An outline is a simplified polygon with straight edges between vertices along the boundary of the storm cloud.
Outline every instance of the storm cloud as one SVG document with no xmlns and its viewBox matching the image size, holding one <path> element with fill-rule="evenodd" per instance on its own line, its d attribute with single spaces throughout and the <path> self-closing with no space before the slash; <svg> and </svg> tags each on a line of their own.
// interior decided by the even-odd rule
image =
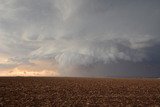
<svg viewBox="0 0 160 107">
<path fill-rule="evenodd" d="M 159 32 L 160 24 L 160 1 L 158 0 L 106 0 L 6 0 L 0 0 L 0 56 L 4 58 L 0 58 L 0 68 L 6 70 L 7 68 L 12 71 L 19 68 L 28 69 L 30 70 L 24 72 L 42 72 L 45 70 L 56 72 L 60 75 L 65 76 L 138 76 L 160 76 L 160 72 L 159 68 L 160 64 L 160 30 Z M 30 69 L 34 67 L 34 71 Z M 37 61 L 42 62 L 37 64 Z"/>
</svg>

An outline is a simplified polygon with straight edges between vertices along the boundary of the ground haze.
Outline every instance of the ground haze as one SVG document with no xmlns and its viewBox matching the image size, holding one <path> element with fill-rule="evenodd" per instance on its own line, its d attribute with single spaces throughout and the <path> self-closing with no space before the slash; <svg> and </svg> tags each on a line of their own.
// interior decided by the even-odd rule
<svg viewBox="0 0 160 107">
<path fill-rule="evenodd" d="M 116 106 L 126 106 L 130 107 L 135 106 L 146 106 L 159 107 L 160 105 L 160 80 L 156 79 L 123 79 L 101 78 L 67 78 L 61 77 L 57 78 L 49 77 L 1 77 L 0 80 L 0 106 L 39 106 L 43 107 L 60 106 L 80 106 L 78 107 L 85 106 L 97 106 L 101 107 Z"/>
</svg>

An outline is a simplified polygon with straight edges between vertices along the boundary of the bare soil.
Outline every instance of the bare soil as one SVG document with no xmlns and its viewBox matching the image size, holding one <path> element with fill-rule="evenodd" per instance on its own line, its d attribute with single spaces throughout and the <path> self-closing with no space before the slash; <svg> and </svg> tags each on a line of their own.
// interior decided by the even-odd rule
<svg viewBox="0 0 160 107">
<path fill-rule="evenodd" d="M 0 107 L 6 107 L 10 106 L 15 107 L 26 107 L 24 106 L 31 107 L 74 107 L 160 107 L 160 80 L 156 79 L 124 79 L 102 78 L 79 78 L 51 77 L 0 77 Z"/>
</svg>

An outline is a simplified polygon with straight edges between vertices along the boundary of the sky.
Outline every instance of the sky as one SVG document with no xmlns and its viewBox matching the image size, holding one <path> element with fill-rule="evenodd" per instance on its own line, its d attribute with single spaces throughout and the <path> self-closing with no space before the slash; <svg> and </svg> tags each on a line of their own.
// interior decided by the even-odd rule
<svg viewBox="0 0 160 107">
<path fill-rule="evenodd" d="M 160 4 L 160 0 L 0 0 L 0 76 L 88 76 L 135 77 L 160 77 Z"/>
</svg>

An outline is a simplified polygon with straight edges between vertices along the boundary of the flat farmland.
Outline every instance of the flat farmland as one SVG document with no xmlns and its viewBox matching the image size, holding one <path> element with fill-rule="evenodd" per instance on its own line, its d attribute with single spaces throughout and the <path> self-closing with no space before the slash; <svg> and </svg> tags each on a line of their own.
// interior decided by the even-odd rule
<svg viewBox="0 0 160 107">
<path fill-rule="evenodd" d="M 58 107 L 100 107 L 137 107 L 160 107 L 160 80 L 156 79 L 131 79 L 99 78 L 78 78 L 58 77 L 0 77 L 0 106 L 5 107 L 9 106 L 16 107 Z"/>
</svg>

